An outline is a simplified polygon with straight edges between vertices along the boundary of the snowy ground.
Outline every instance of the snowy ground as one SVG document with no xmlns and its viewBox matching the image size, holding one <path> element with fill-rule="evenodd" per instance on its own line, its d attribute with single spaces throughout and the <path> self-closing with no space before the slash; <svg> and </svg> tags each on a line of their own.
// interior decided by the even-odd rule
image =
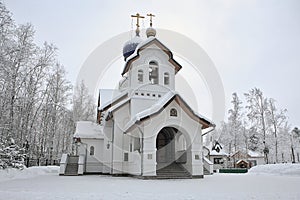
<svg viewBox="0 0 300 200">
<path fill-rule="evenodd" d="M 181 180 L 142 180 L 124 177 L 116 177 L 92 175 L 71 177 L 69 176 L 58 176 L 58 168 L 54 167 L 41 167 L 29 168 L 22 172 L 16 171 L 0 171 L 0 199 L 11 200 L 18 199 L 27 200 L 41 199 L 45 200 L 52 199 L 64 199 L 81 200 L 85 199 L 89 200 L 100 199 L 136 199 L 140 200 L 147 199 L 155 200 L 182 199 L 188 200 L 197 199 L 277 199 L 300 199 L 300 165 L 296 164 L 285 164 L 283 165 L 271 165 L 256 167 L 250 170 L 249 174 L 215 174 L 211 176 L 207 176 L 203 179 Z"/>
</svg>

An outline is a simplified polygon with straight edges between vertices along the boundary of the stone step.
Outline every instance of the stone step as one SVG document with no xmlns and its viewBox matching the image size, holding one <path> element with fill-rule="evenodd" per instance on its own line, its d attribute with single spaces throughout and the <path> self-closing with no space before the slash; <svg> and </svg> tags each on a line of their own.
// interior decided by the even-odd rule
<svg viewBox="0 0 300 200">
<path fill-rule="evenodd" d="M 77 164 L 79 159 L 79 156 L 68 156 L 68 163 L 73 164 Z"/>
<path fill-rule="evenodd" d="M 161 178 L 165 177 L 166 179 L 166 177 L 175 178 L 175 177 L 180 178 L 184 177 L 191 178 L 191 176 L 187 174 L 185 175 L 171 174 L 158 174 L 157 177 L 161 177 Z"/>
<path fill-rule="evenodd" d="M 78 175 L 78 164 L 68 163 L 65 170 L 65 175 Z"/>
<path fill-rule="evenodd" d="M 173 163 L 163 168 L 157 170 L 157 179 L 179 179 L 192 178 L 192 177 L 181 165 L 176 163 Z"/>
</svg>

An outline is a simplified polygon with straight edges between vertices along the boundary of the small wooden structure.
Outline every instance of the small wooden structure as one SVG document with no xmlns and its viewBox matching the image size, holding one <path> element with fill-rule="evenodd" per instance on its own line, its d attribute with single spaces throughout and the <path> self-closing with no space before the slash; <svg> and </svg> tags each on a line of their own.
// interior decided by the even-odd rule
<svg viewBox="0 0 300 200">
<path fill-rule="evenodd" d="M 236 162 L 236 167 L 239 168 L 249 168 L 249 162 L 245 160 L 240 160 Z"/>
</svg>

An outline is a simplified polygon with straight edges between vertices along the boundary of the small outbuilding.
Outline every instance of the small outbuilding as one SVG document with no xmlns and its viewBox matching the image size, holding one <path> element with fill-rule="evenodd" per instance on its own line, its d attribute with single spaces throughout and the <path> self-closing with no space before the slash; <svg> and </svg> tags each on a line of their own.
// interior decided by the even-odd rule
<svg viewBox="0 0 300 200">
<path fill-rule="evenodd" d="M 229 167 L 228 166 L 228 155 L 225 151 L 221 144 L 217 141 L 211 141 L 208 145 L 204 146 L 204 154 L 213 164 L 213 171 L 215 172 L 219 170 L 220 169 Z"/>
<path fill-rule="evenodd" d="M 245 168 L 242 166 L 245 166 L 247 162 L 247 168 L 250 168 L 254 166 L 259 165 L 265 164 L 264 156 L 262 153 L 254 151 L 249 150 L 246 152 L 242 151 L 238 151 L 231 155 L 230 158 L 231 167 L 240 168 Z M 241 161 L 244 161 L 242 164 Z"/>
</svg>

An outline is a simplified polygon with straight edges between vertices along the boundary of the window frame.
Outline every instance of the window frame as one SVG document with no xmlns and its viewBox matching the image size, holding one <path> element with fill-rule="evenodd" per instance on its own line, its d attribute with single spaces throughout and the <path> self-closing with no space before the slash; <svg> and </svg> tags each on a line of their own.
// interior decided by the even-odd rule
<svg viewBox="0 0 300 200">
<path fill-rule="evenodd" d="M 159 84 L 159 66 L 157 61 L 153 61 L 153 60 L 149 62 L 149 80 L 151 83 L 152 84 Z"/>
<path fill-rule="evenodd" d="M 164 85 L 170 85 L 170 74 L 167 72 L 165 72 L 164 75 Z"/>
<path fill-rule="evenodd" d="M 90 156 L 94 156 L 95 154 L 95 147 L 94 146 L 90 146 Z"/>
<path fill-rule="evenodd" d="M 170 116 L 173 117 L 177 117 L 178 116 L 178 112 L 176 108 L 171 108 L 170 111 Z"/>
<path fill-rule="evenodd" d="M 143 83 L 144 81 L 144 71 L 141 69 L 139 69 L 137 73 L 139 73 L 137 75 L 138 83 Z"/>
</svg>

